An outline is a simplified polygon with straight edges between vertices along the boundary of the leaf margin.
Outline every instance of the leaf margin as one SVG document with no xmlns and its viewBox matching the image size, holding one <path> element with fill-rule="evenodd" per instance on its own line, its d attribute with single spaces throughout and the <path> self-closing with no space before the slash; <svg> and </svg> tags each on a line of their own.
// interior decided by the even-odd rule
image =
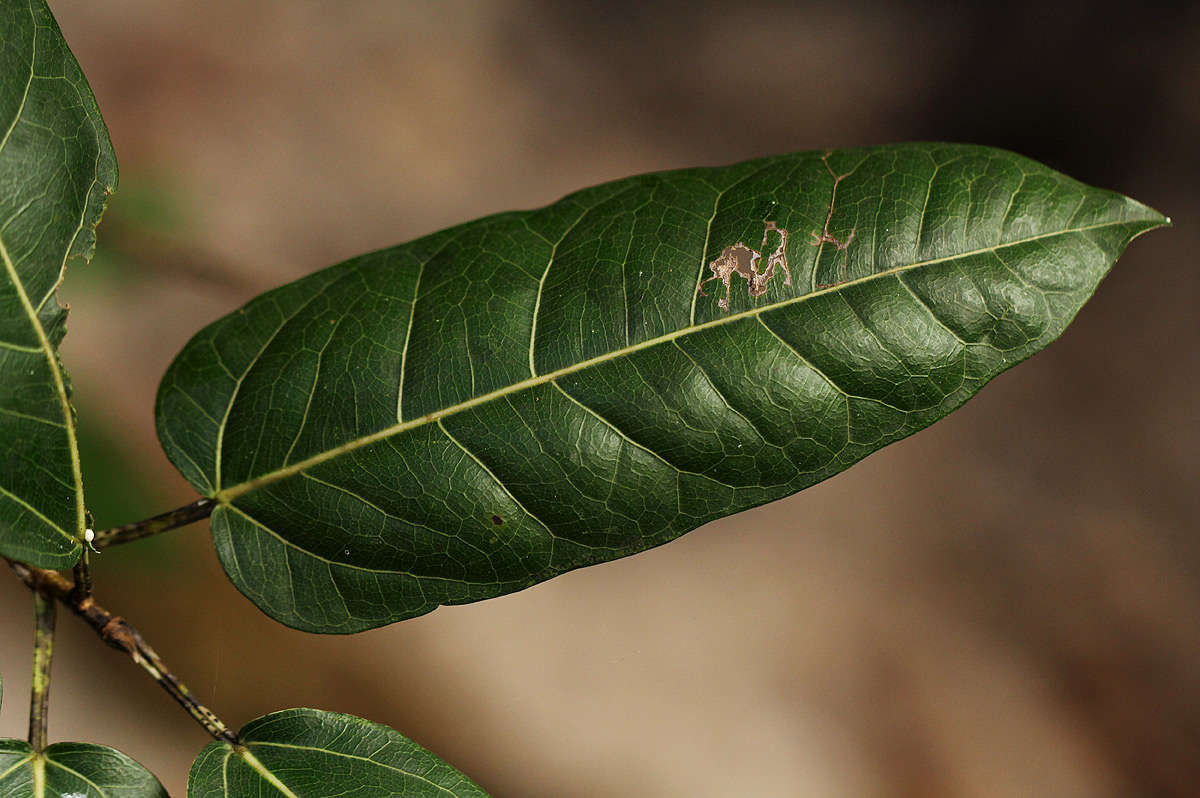
<svg viewBox="0 0 1200 798">
<path fill-rule="evenodd" d="M 35 308 L 18 271 L 21 266 L 5 246 L 0 228 L 0 262 L 5 276 L 13 287 L 23 312 L 38 342 L 62 415 L 70 466 L 75 520 L 73 534 L 47 517 L 30 501 L 0 485 L 0 495 L 29 511 L 48 528 L 68 539 L 70 545 L 64 550 L 51 551 L 45 546 L 38 548 L 0 530 L 0 552 L 15 559 L 38 567 L 58 569 L 72 566 L 81 555 L 87 518 L 74 408 L 70 400 L 71 386 L 58 349 L 66 329 L 66 308 L 57 303 L 57 293 L 66 275 L 68 262 L 77 258 L 87 264 L 95 250 L 96 230 L 118 181 L 118 168 L 110 137 L 92 90 L 45 0 L 29 0 L 28 6 L 32 21 L 32 38 L 30 42 L 29 73 L 19 107 L 0 141 L 0 157 L 24 115 L 34 81 L 48 76 L 37 74 L 39 36 L 48 36 L 53 49 L 49 57 L 64 71 L 60 77 L 72 86 L 78 106 L 77 124 L 87 124 L 95 138 L 94 174 L 87 187 L 76 196 L 80 206 L 79 219 L 61 257 L 56 279 Z M 42 317 L 42 311 L 49 302 L 52 328 L 48 331 Z M 6 222 L 5 227 L 22 213 L 23 209 Z"/>
</svg>

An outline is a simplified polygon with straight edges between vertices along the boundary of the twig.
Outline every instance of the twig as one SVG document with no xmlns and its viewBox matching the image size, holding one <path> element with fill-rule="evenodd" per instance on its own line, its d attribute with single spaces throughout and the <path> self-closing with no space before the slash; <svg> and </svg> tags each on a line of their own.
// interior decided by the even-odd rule
<svg viewBox="0 0 1200 798">
<path fill-rule="evenodd" d="M 92 572 L 90 566 L 90 552 L 86 544 L 82 551 L 81 556 L 74 568 L 75 581 L 72 602 L 80 602 L 91 597 L 93 588 Z"/>
<path fill-rule="evenodd" d="M 50 675 L 54 644 L 56 617 L 56 602 L 44 596 L 39 592 L 33 591 L 35 616 L 33 670 L 29 719 L 28 742 L 37 753 L 44 750 L 47 742 Z"/>
<path fill-rule="evenodd" d="M 91 596 L 77 600 L 74 585 L 58 572 L 34 568 L 10 560 L 9 565 L 27 586 L 45 597 L 62 603 L 94 629 L 106 644 L 127 654 L 154 679 L 215 739 L 237 745 L 237 738 L 211 710 L 197 702 L 186 686 L 173 675 L 159 656 L 143 639 L 140 633 L 119 616 L 114 615 L 96 604 Z"/>
<path fill-rule="evenodd" d="M 98 532 L 93 543 L 99 550 L 111 545 L 129 542 L 160 533 L 204 519 L 212 513 L 216 503 L 211 498 L 201 498 L 195 502 L 144 520 Z"/>
</svg>

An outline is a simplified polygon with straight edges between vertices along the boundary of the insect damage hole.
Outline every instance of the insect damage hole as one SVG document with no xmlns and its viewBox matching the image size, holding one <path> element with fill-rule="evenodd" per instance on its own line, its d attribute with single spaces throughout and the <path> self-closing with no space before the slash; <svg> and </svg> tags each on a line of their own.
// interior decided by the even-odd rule
<svg viewBox="0 0 1200 798">
<path fill-rule="evenodd" d="M 725 296 L 719 300 L 718 306 L 728 313 L 732 279 L 735 273 L 747 281 L 749 297 L 760 297 L 766 292 L 768 283 L 774 275 L 776 268 L 782 268 L 785 275 L 784 285 L 790 286 L 792 282 L 786 252 L 789 232 L 772 221 L 765 221 L 763 238 L 758 251 L 740 241 L 733 245 L 725 247 L 720 255 L 708 265 L 713 275 L 700 282 L 697 289 L 700 295 L 707 295 L 703 288 L 704 284 L 719 279 L 725 287 Z M 768 256 L 766 270 L 758 271 L 758 265 L 762 258 L 762 251 L 766 250 L 771 232 L 776 232 L 780 239 L 777 248 Z"/>
</svg>

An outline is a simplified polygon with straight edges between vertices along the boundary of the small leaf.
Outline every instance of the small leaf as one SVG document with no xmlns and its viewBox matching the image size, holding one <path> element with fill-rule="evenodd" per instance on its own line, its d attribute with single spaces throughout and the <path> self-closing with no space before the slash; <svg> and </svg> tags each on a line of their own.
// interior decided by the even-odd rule
<svg viewBox="0 0 1200 798">
<path fill-rule="evenodd" d="M 23 740 L 0 740 L 0 794 L 6 798 L 167 798 L 167 793 L 154 775 L 128 756 L 112 748 L 88 743 L 58 743 L 48 746 L 40 756 Z"/>
<path fill-rule="evenodd" d="M 477 797 L 487 795 L 462 774 L 425 749 L 390 728 L 354 716 L 311 709 L 291 709 L 266 715 L 247 724 L 239 734 L 240 747 L 215 741 L 199 754 L 189 774 L 188 798 L 258 798 L 277 795 L 301 798 L 399 796 Z"/>
<path fill-rule="evenodd" d="M 107 132 L 90 89 L 43 0 L 0 0 L 0 439 L 5 447 L 0 462 L 0 554 L 43 568 L 67 568 L 78 559 L 85 525 L 85 510 L 69 382 L 56 351 L 66 330 L 66 311 L 56 302 L 56 290 L 63 278 L 66 261 L 73 257 L 89 258 L 94 246 L 94 229 L 117 179 L 116 161 Z"/>
<path fill-rule="evenodd" d="M 840 472 L 871 452 L 929 425 L 958 407 L 991 379 L 1057 338 L 1132 238 L 1167 221 L 1153 210 L 1111 191 L 1094 189 L 1015 154 L 969 145 L 909 144 L 780 156 L 725 167 L 643 175 L 581 191 L 541 210 L 496 215 L 337 265 L 268 293 L 202 331 L 180 353 L 161 382 L 157 405 L 158 434 L 171 460 L 198 489 L 218 502 L 211 524 L 221 562 L 234 584 L 272 617 L 303 630 L 346 633 L 521 589 L 572 569 L 611 560 L 663 543 L 712 520 L 788 495 Z"/>
</svg>

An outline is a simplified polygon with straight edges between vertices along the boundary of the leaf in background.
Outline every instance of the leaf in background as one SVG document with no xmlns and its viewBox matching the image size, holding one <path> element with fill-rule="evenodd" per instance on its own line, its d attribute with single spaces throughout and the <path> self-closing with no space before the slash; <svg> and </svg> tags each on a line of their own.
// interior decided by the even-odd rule
<svg viewBox="0 0 1200 798">
<path fill-rule="evenodd" d="M 58 743 L 48 746 L 39 758 L 25 741 L 0 739 L 0 794 L 6 798 L 167 798 L 167 793 L 155 776 L 129 757 L 117 750 L 103 746 L 83 743 Z"/>
<path fill-rule="evenodd" d="M 313 798 L 351 796 L 362 798 L 404 795 L 412 798 L 461 796 L 486 798 L 486 794 L 463 775 L 434 755 L 390 728 L 354 716 L 311 709 L 291 709 L 266 715 L 247 724 L 238 735 L 242 748 L 219 742 L 211 743 L 198 755 L 189 775 L 188 798 L 235 798 L 277 795 Z"/>
<path fill-rule="evenodd" d="M 43 0 L 0 0 L 0 442 L 0 554 L 43 568 L 67 568 L 77 560 L 84 527 L 85 511 L 69 383 L 56 351 L 65 333 L 66 312 L 54 298 L 70 257 L 89 258 L 106 197 L 116 185 L 116 163 L 107 132 L 90 89 Z"/>
<path fill-rule="evenodd" d="M 342 263 L 265 294 L 196 335 L 168 369 L 156 403 L 159 436 L 171 460 L 199 490 L 219 501 L 211 522 L 219 557 L 234 584 L 272 617 L 302 630 L 345 633 L 515 591 L 569 570 L 633 554 L 727 515 L 791 494 L 842 471 L 871 452 L 923 428 L 958 407 L 997 374 L 1042 349 L 1062 332 L 1132 237 L 1167 222 L 1155 211 L 1114 192 L 1094 189 L 1012 153 L 970 145 L 911 144 L 767 158 L 726 167 L 643 175 L 587 189 L 540 210 L 496 215 Z"/>
</svg>

